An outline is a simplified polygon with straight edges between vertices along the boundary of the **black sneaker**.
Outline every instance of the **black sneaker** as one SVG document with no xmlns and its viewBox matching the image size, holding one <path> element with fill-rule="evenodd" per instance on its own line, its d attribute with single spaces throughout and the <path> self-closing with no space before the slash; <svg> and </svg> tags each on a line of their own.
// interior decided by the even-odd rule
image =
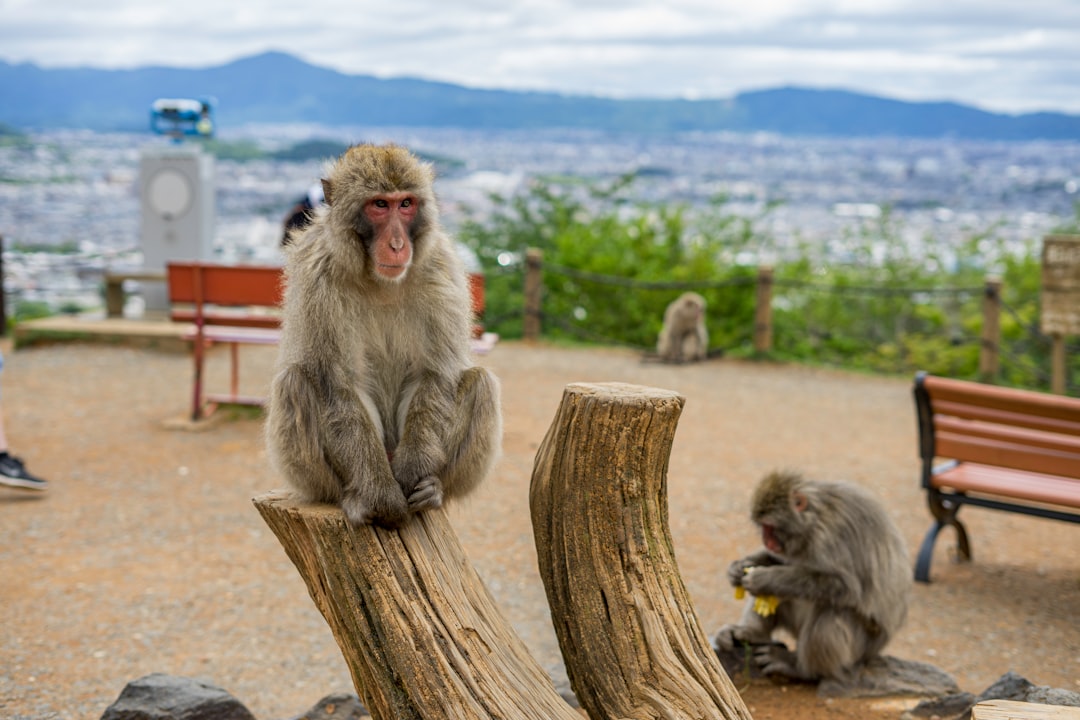
<svg viewBox="0 0 1080 720">
<path fill-rule="evenodd" d="M 0 485 L 31 490 L 45 490 L 48 485 L 47 481 L 32 475 L 26 470 L 23 463 L 19 458 L 6 453 L 0 457 Z"/>
</svg>

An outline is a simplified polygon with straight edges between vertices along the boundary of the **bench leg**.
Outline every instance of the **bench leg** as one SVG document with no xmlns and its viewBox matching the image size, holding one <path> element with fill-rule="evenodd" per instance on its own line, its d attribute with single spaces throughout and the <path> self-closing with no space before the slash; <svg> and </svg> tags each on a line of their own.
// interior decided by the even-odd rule
<svg viewBox="0 0 1080 720">
<path fill-rule="evenodd" d="M 949 500 L 936 490 L 930 489 L 928 493 L 928 504 L 935 519 L 934 523 L 924 538 L 917 559 L 915 571 L 915 580 L 926 583 L 930 582 L 929 571 L 936 539 L 941 530 L 947 525 L 954 528 L 957 536 L 957 548 L 959 560 L 971 561 L 971 553 L 968 535 L 964 526 L 956 517 L 961 504 Z"/>
<path fill-rule="evenodd" d="M 192 421 L 197 422 L 202 418 L 203 370 L 203 364 L 205 353 L 204 340 L 200 333 L 193 341 L 194 375 L 193 382 L 193 394 Z"/>
<path fill-rule="evenodd" d="M 234 342 L 230 343 L 231 365 L 231 396 L 233 400 L 239 397 L 238 389 L 239 385 L 238 369 L 239 365 L 238 349 L 239 343 Z"/>
</svg>

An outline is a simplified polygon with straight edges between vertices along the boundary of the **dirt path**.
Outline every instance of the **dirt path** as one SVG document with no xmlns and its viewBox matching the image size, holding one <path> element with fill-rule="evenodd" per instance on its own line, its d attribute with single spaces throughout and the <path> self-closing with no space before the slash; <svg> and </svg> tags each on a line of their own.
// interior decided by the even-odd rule
<svg viewBox="0 0 1080 720">
<path fill-rule="evenodd" d="M 2 403 L 13 449 L 53 485 L 44 497 L 0 488 L 0 717 L 97 719 L 128 681 L 152 672 L 207 678 L 231 691 L 262 720 L 295 717 L 329 692 L 353 690 L 343 660 L 299 577 L 251 505 L 250 497 L 281 485 L 267 469 L 258 420 L 236 420 L 199 434 L 163 429 L 163 420 L 182 416 L 187 405 L 190 367 L 187 356 L 118 347 L 61 345 L 6 352 Z M 467 551 L 509 618 L 543 665 L 561 679 L 560 658 L 535 564 L 527 496 L 534 455 L 569 381 L 621 381 L 674 389 L 688 398 L 675 440 L 669 472 L 670 519 L 682 574 L 707 633 L 738 616 L 739 607 L 723 577 L 727 562 L 757 544 L 745 512 L 750 488 L 762 473 L 777 467 L 797 467 L 811 476 L 864 483 L 885 501 L 914 552 L 930 520 L 917 485 L 915 425 L 908 380 L 723 360 L 685 367 L 645 365 L 630 351 L 556 349 L 503 343 L 481 361 L 503 378 L 506 452 L 493 479 L 451 513 Z M 974 509 L 967 514 L 976 562 L 964 567 L 947 561 L 950 537 L 939 543 L 932 584 L 916 586 L 908 624 L 888 651 L 900 657 L 928 661 L 955 675 L 962 689 L 979 692 L 1010 668 L 1037 683 L 1080 691 L 1080 534 L 1075 526 Z M 810 690 L 766 685 L 749 688 L 746 698 L 755 717 L 897 717 L 897 707 L 817 700 Z M 244 381 L 257 393 L 267 382 L 273 349 L 244 348 Z M 214 351 L 210 383 L 225 384 L 226 357 Z"/>
</svg>

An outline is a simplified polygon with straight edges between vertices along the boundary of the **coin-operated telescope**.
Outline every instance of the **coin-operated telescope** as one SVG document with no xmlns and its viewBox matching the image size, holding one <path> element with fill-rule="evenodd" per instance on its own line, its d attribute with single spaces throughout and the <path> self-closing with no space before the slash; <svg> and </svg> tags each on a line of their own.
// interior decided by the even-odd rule
<svg viewBox="0 0 1080 720">
<path fill-rule="evenodd" d="M 215 129 L 214 118 L 215 102 L 213 98 L 188 99 L 189 98 L 173 99 L 162 98 L 154 101 L 151 107 L 150 124 L 152 131 L 157 134 L 169 136 L 178 141 L 186 137 L 212 137 Z"/>
<path fill-rule="evenodd" d="M 139 189 L 141 210 L 140 241 L 145 272 L 163 274 L 169 260 L 208 260 L 212 258 L 215 217 L 215 181 L 214 158 L 197 143 L 184 142 L 185 138 L 211 138 L 214 132 L 214 100 L 206 99 L 158 99 L 151 105 L 151 128 L 154 133 L 172 138 L 173 143 L 144 147 L 141 153 Z M 144 280 L 141 284 L 146 311 L 163 311 L 169 309 L 165 282 Z"/>
</svg>

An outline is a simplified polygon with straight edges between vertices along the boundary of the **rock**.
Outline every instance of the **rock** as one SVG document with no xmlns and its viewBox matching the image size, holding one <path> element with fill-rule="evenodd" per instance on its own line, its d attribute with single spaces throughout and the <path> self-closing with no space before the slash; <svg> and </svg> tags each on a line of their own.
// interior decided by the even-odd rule
<svg viewBox="0 0 1080 720">
<path fill-rule="evenodd" d="M 821 680 L 818 687 L 818 695 L 822 697 L 843 698 L 895 697 L 899 696 L 916 697 L 935 697 L 960 692 L 955 679 L 943 670 L 927 663 L 902 659 L 890 656 L 880 656 L 857 668 L 853 678 L 846 682 L 830 679 Z"/>
<path fill-rule="evenodd" d="M 976 697 L 967 692 L 922 702 L 908 714 L 913 717 L 933 717 L 954 718 L 958 720 L 970 720 L 972 707 L 977 703 L 989 700 L 1010 700 L 1048 705 L 1080 707 L 1080 693 L 1067 690 L 1035 685 L 1021 676 L 1009 671 Z"/>
<path fill-rule="evenodd" d="M 1026 702 L 1057 706 L 1080 707 L 1080 693 L 1068 690 L 1043 686 L 1030 688 L 1026 696 Z"/>
<path fill-rule="evenodd" d="M 993 699 L 1014 700 L 1023 701 L 1029 690 L 1035 687 L 1033 683 L 1013 672 L 1009 671 L 1002 676 L 976 698 L 976 702 Z"/>
<path fill-rule="evenodd" d="M 975 697 L 972 693 L 960 692 L 922 701 L 915 708 L 903 714 L 902 718 L 952 718 L 969 711 L 975 701 Z"/>
<path fill-rule="evenodd" d="M 224 690 L 207 682 L 158 673 L 154 673 L 129 683 L 124 689 L 117 700 L 105 710 L 101 720 L 254 720 L 253 715 L 239 701 Z"/>
<path fill-rule="evenodd" d="M 339 693 L 326 696 L 314 706 L 293 720 L 355 720 L 370 717 L 368 711 L 355 694 L 345 693 Z"/>
</svg>

